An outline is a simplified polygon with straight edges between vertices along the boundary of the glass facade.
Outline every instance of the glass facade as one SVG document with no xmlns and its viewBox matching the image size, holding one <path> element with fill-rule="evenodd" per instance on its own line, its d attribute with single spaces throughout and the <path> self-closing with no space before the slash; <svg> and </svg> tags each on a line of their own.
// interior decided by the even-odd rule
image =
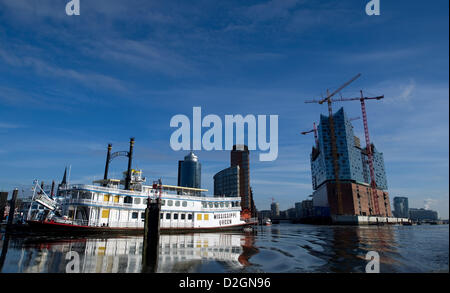
<svg viewBox="0 0 450 293">
<path fill-rule="evenodd" d="M 394 213 L 396 217 L 403 218 L 409 218 L 409 207 L 408 198 L 404 197 L 394 197 L 393 201 L 394 207 Z"/>
<path fill-rule="evenodd" d="M 185 156 L 184 161 L 179 161 L 178 170 L 178 186 L 196 188 L 201 188 L 201 165 L 197 157 L 192 151 L 189 155 Z"/>
<path fill-rule="evenodd" d="M 230 167 L 221 171 L 214 175 L 214 196 L 234 196 L 238 197 L 240 189 L 239 182 L 239 166 L 233 166 L 235 167 Z"/>
<path fill-rule="evenodd" d="M 360 139 L 354 136 L 353 127 L 342 107 L 333 115 L 339 168 L 339 179 L 362 183 L 370 184 L 370 175 L 368 163 L 368 158 L 364 148 L 360 147 Z M 321 115 L 320 120 L 320 124 L 318 127 L 318 133 L 319 145 L 317 150 L 314 146 L 311 156 L 311 165 L 313 190 L 315 190 L 326 181 L 335 179 L 331 142 L 331 137 L 328 116 Z M 385 171 L 383 154 L 377 151 L 372 143 L 374 169 L 376 177 L 375 179 L 378 189 L 387 190 L 387 183 Z"/>
</svg>

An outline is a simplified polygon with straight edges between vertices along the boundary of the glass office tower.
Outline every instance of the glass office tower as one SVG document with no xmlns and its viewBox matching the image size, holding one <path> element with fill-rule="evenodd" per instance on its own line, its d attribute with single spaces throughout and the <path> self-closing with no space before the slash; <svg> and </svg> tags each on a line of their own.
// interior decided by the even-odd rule
<svg viewBox="0 0 450 293">
<path fill-rule="evenodd" d="M 201 188 L 201 165 L 199 161 L 197 156 L 191 151 L 187 156 L 185 156 L 183 161 L 179 161 L 178 168 L 178 186 L 196 188 Z"/>
</svg>

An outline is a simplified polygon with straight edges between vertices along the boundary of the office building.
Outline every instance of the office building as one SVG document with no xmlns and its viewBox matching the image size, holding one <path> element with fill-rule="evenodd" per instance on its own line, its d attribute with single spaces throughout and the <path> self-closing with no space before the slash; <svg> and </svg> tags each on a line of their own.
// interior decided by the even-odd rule
<svg viewBox="0 0 450 293">
<path fill-rule="evenodd" d="M 197 156 L 191 151 L 187 156 L 185 156 L 183 161 L 179 161 L 178 168 L 178 186 L 184 187 L 197 188 L 201 188 L 201 165 L 199 161 Z"/>
<path fill-rule="evenodd" d="M 409 209 L 409 216 L 411 220 L 416 221 L 420 221 L 418 222 L 425 221 L 437 221 L 438 219 L 438 215 L 437 211 L 423 209 L 423 208 L 418 209 L 414 208 L 410 208 L 412 209 Z"/>
<path fill-rule="evenodd" d="M 394 216 L 400 218 L 409 218 L 409 211 L 408 198 L 406 197 L 394 197 L 393 201 L 394 209 Z"/>
<path fill-rule="evenodd" d="M 230 159 L 231 163 L 231 167 L 239 166 L 239 194 L 241 198 L 241 206 L 243 210 L 247 209 L 249 211 L 255 216 L 255 208 L 252 196 L 252 193 L 250 185 L 250 156 L 248 148 L 246 145 L 234 145 L 231 154 Z"/>
<path fill-rule="evenodd" d="M 341 187 L 342 205 L 342 214 L 347 215 L 376 215 L 376 209 L 372 194 L 370 173 L 366 149 L 362 146 L 359 138 L 354 135 L 353 127 L 342 107 L 333 115 L 336 143 L 336 148 L 338 156 L 338 174 Z M 318 145 L 313 147 L 310 157 L 311 165 L 314 207 L 321 208 L 326 214 L 328 210 L 331 215 L 339 214 L 339 207 L 337 197 L 337 189 L 332 151 L 331 134 L 328 116 L 321 115 L 318 130 Z M 387 186 L 383 155 L 372 144 L 373 161 L 378 200 L 379 216 L 392 216 Z"/>
<path fill-rule="evenodd" d="M 214 175 L 214 196 L 232 196 L 230 197 L 236 196 L 236 197 L 240 196 L 240 188 L 239 181 L 240 177 L 239 174 L 240 168 L 237 164 L 237 166 L 227 168 L 221 171 Z"/>
<path fill-rule="evenodd" d="M 280 215 L 279 203 L 275 202 L 272 202 L 271 206 L 272 216 L 273 217 L 279 217 Z"/>
</svg>

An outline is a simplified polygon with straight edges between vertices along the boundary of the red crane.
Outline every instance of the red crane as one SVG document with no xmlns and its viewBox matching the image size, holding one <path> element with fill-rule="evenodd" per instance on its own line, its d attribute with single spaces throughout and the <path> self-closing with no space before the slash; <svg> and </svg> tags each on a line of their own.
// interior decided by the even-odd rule
<svg viewBox="0 0 450 293">
<path fill-rule="evenodd" d="M 372 191 L 372 197 L 374 208 L 375 215 L 380 215 L 378 199 L 377 188 L 373 163 L 373 156 L 369 133 L 365 103 L 365 100 L 380 100 L 384 98 L 384 96 L 370 97 L 364 97 L 361 89 L 361 97 L 357 98 L 342 98 L 333 100 L 332 102 L 349 101 L 359 100 L 361 104 L 361 107 L 363 118 L 364 129 L 366 145 L 366 151 L 368 158 L 370 177 L 371 178 L 370 183 Z"/>
<path fill-rule="evenodd" d="M 327 89 L 327 97 L 320 100 L 305 101 L 305 103 L 315 103 L 322 104 L 327 101 L 329 116 L 329 121 L 331 141 L 331 145 L 333 161 L 335 179 L 336 183 L 337 199 L 338 205 L 338 215 L 344 215 L 343 209 L 342 196 L 340 183 L 339 178 L 339 166 L 335 134 L 334 123 L 332 108 L 332 104 L 333 100 L 331 98 L 338 93 L 347 86 L 361 76 L 361 74 L 357 74 L 357 75 L 347 82 L 345 83 L 332 93 L 330 94 Z"/>
</svg>

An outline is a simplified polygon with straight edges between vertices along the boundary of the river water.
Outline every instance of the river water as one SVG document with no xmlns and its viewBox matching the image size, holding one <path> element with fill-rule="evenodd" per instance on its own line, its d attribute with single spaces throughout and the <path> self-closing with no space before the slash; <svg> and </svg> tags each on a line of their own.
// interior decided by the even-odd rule
<svg viewBox="0 0 450 293">
<path fill-rule="evenodd" d="M 161 235 L 157 268 L 157 272 L 206 273 L 256 273 L 260 272 L 277 273 L 327 272 L 365 272 L 368 261 L 365 255 L 372 250 L 379 255 L 379 269 L 381 273 L 449 272 L 449 225 L 391 226 L 320 226 L 282 223 L 277 225 L 256 227 L 253 233 L 236 232 L 218 233 L 173 234 Z M 1 235 L 2 254 L 0 260 L 0 271 L 4 273 L 62 273 L 66 272 L 121 273 L 138 273 L 142 271 L 142 254 L 143 240 L 142 236 L 88 237 L 18 237 Z"/>
</svg>

